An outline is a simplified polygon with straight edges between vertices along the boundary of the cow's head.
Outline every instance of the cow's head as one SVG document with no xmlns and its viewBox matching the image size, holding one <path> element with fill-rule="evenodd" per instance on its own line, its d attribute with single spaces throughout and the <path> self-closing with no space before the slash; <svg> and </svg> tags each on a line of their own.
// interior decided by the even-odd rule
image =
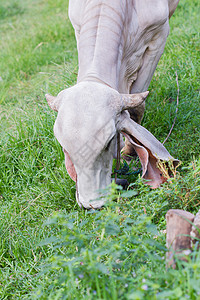
<svg viewBox="0 0 200 300">
<path fill-rule="evenodd" d="M 65 156 L 65 164 L 68 172 L 71 177 L 76 183 L 76 198 L 79 205 L 88 208 L 100 208 L 104 203 L 104 199 L 100 197 L 100 191 L 106 188 L 111 183 L 111 177 L 113 156 L 116 145 L 116 136 L 119 131 L 127 138 L 139 156 L 143 170 L 143 177 L 150 180 L 149 184 L 155 187 L 166 180 L 156 166 L 157 159 L 166 160 L 173 159 L 161 143 L 149 132 L 144 128 L 131 120 L 127 109 L 136 107 L 144 101 L 148 94 L 148 92 L 130 95 L 119 94 L 116 90 L 100 83 L 88 81 L 79 83 L 71 88 L 64 90 L 59 93 L 57 97 L 46 95 L 47 100 L 50 107 L 58 112 L 54 127 L 54 133 L 57 139 L 63 148 Z"/>
</svg>

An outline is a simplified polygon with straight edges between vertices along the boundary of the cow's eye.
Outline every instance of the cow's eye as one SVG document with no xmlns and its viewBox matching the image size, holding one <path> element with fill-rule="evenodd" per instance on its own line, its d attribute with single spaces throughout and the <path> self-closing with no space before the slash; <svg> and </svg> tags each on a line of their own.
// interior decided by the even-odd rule
<svg viewBox="0 0 200 300">
<path fill-rule="evenodd" d="M 114 136 L 107 144 L 105 148 L 105 151 L 108 151 L 112 142 L 114 138 Z"/>
</svg>

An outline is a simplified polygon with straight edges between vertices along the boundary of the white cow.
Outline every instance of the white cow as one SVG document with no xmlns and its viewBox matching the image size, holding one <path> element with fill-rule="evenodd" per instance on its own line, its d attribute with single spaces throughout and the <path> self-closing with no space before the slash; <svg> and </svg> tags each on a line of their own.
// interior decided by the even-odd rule
<svg viewBox="0 0 200 300">
<path fill-rule="evenodd" d="M 104 199 L 100 195 L 100 190 L 105 189 L 111 182 L 112 161 L 115 150 L 117 133 L 122 133 L 126 139 L 124 150 L 126 157 L 136 152 L 140 159 L 143 170 L 143 176 L 154 189 L 167 180 L 157 167 L 158 160 L 166 161 L 173 160 L 175 165 L 178 161 L 173 159 L 161 143 L 149 132 L 139 124 L 143 116 L 145 100 L 148 94 L 147 90 L 158 62 L 163 52 L 169 31 L 169 19 L 178 5 L 179 0 L 70 0 L 69 5 L 69 16 L 75 30 L 78 50 L 79 69 L 77 82 L 75 86 L 60 92 L 57 97 L 46 95 L 47 100 L 51 108 L 59 112 L 54 127 L 54 133 L 64 150 L 66 167 L 70 176 L 76 183 L 76 198 L 79 205 L 88 208 L 100 208 L 104 203 Z"/>
</svg>

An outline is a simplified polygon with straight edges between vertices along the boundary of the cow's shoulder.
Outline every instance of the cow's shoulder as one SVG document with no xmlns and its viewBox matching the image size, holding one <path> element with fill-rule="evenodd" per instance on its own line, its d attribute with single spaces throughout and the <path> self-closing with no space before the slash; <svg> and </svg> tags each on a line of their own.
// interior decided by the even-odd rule
<svg viewBox="0 0 200 300">
<path fill-rule="evenodd" d="M 69 0 L 68 15 L 71 22 L 77 34 L 79 34 L 81 25 L 81 21 L 83 18 L 84 11 L 86 3 L 86 0 Z"/>
<path fill-rule="evenodd" d="M 146 0 L 136 0 L 135 3 L 134 7 L 136 12 L 139 27 L 144 30 L 150 27 L 154 27 L 159 26 L 165 24 L 169 17 L 169 5 L 168 0 L 150 0 L 152 1 Z"/>
</svg>

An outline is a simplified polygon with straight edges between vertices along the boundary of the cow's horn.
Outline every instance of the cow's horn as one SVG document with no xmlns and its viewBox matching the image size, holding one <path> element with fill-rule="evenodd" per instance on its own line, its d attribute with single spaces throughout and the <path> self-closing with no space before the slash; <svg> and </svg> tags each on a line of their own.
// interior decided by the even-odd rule
<svg viewBox="0 0 200 300">
<path fill-rule="evenodd" d="M 52 110 L 58 111 L 58 101 L 57 97 L 51 96 L 53 95 L 45 94 L 46 99 L 48 103 L 48 104 Z"/>
<path fill-rule="evenodd" d="M 135 94 L 121 94 L 122 107 L 122 111 L 127 109 L 136 107 L 143 103 L 144 101 L 147 97 L 149 93 L 149 91 L 144 92 Z"/>
</svg>

